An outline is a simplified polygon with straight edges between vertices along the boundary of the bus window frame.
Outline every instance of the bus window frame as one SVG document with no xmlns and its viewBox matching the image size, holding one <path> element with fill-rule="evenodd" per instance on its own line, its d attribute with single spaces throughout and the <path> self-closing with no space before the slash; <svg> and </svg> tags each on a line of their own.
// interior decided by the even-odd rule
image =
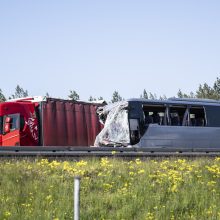
<svg viewBox="0 0 220 220">
<path fill-rule="evenodd" d="M 189 121 L 188 126 L 195 127 L 207 127 L 207 118 L 205 106 L 190 105 L 188 106 L 189 108 L 189 112 L 188 119 Z M 196 109 L 194 108 L 202 109 L 204 114 L 204 126 L 193 126 L 189 124 L 191 124 L 190 117 L 190 111 L 192 108 Z"/>
<path fill-rule="evenodd" d="M 158 124 L 158 126 L 167 126 L 167 112 L 166 114 L 167 109 L 167 105 L 165 104 L 143 104 L 142 106 L 143 114 L 144 118 L 145 116 L 145 112 L 148 107 L 153 108 L 151 107 L 160 108 L 164 110 L 165 111 L 160 111 L 164 113 L 164 115 L 163 124 L 161 125 Z M 153 124 L 155 123 L 151 123 L 149 124 Z M 153 110 L 154 109 L 150 110 L 153 111 Z"/>
<path fill-rule="evenodd" d="M 185 126 L 183 125 L 187 122 L 183 120 L 186 118 L 184 117 L 186 117 L 188 116 L 185 116 L 188 108 L 188 105 L 183 105 L 185 104 L 181 105 L 177 104 L 171 104 L 173 105 L 169 105 L 167 106 L 168 110 L 167 112 L 168 124 L 170 126 L 179 126 L 177 127 L 181 126 Z M 184 111 L 182 122 L 181 121 L 180 125 L 172 125 L 171 122 L 171 117 L 170 113 L 171 115 L 171 109 L 173 108 L 178 108 L 176 109 L 180 108 L 185 109 L 185 113 Z"/>
</svg>

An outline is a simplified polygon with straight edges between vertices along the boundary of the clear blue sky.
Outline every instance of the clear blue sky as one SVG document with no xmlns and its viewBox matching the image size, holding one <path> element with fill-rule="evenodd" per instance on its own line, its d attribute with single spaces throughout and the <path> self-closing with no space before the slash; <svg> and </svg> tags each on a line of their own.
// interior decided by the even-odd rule
<svg viewBox="0 0 220 220">
<path fill-rule="evenodd" d="M 87 100 L 89 96 L 102 96 L 109 101 L 114 90 L 118 90 L 124 98 L 139 97 L 144 89 L 158 95 L 175 96 L 179 88 L 184 92 L 188 93 L 197 89 L 200 83 L 206 82 L 211 85 L 220 74 L 220 1 L 194 0 L 174 1 L 154 0 L 111 0 L 107 1 L 79 0 L 47 0 L 30 1 L 16 0 L 0 1 L 0 66 L 1 82 L 0 87 L 6 96 L 12 95 L 17 84 L 28 90 L 30 95 L 43 95 L 47 92 L 54 97 L 67 98 L 70 89 L 78 91 L 81 99 Z"/>
</svg>

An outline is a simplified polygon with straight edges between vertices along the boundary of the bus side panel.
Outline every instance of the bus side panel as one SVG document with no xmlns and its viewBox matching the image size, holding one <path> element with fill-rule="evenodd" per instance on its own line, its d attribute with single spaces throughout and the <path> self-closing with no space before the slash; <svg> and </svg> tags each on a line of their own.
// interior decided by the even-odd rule
<svg viewBox="0 0 220 220">
<path fill-rule="evenodd" d="M 143 136 L 138 144 L 139 147 L 147 147 L 170 148 L 186 148 L 190 149 L 197 148 L 219 148 L 220 144 L 220 138 L 219 134 L 220 132 L 220 128 L 214 127 L 198 127 L 176 126 L 162 126 L 150 124 L 146 132 Z"/>
<path fill-rule="evenodd" d="M 101 126 L 96 113 L 97 106 L 93 104 L 58 100 L 51 99 L 44 103 L 43 102 L 42 121 L 43 145 L 46 146 L 89 146 L 94 144 L 95 138 L 97 134 L 101 131 Z"/>
<path fill-rule="evenodd" d="M 205 106 L 205 109 L 207 121 L 207 126 L 210 127 L 220 127 L 220 106 Z"/>
</svg>

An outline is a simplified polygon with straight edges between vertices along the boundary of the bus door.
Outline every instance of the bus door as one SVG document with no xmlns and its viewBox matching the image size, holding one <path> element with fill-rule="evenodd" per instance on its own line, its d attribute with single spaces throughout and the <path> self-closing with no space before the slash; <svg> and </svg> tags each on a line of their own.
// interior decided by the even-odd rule
<svg viewBox="0 0 220 220">
<path fill-rule="evenodd" d="M 2 142 L 2 146 L 20 146 L 20 114 L 12 114 L 4 116 L 3 121 L 3 129 Z"/>
</svg>

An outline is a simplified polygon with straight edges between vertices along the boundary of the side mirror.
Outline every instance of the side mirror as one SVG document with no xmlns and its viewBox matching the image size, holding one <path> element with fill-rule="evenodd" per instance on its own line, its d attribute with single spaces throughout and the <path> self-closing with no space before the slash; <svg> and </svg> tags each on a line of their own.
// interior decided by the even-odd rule
<svg viewBox="0 0 220 220">
<path fill-rule="evenodd" d="M 4 130 L 4 132 L 5 134 L 10 132 L 10 123 L 5 123 Z"/>
<path fill-rule="evenodd" d="M 12 119 L 11 117 L 6 117 L 5 119 L 5 123 L 11 123 Z"/>
</svg>

